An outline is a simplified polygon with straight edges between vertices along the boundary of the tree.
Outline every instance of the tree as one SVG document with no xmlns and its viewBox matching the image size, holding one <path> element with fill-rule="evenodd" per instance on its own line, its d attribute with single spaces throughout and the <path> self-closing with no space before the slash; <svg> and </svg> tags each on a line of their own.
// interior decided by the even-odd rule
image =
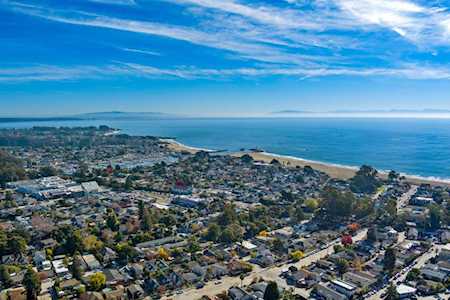
<svg viewBox="0 0 450 300">
<path fill-rule="evenodd" d="M 400 299 L 399 295 L 396 288 L 393 284 L 390 284 L 387 290 L 385 299 L 388 300 L 396 300 Z"/>
<path fill-rule="evenodd" d="M 30 267 L 29 267 L 26 272 L 23 279 L 23 284 L 26 290 L 27 294 L 27 299 L 36 299 L 40 292 L 41 288 L 41 282 L 39 277 L 37 273 Z"/>
<path fill-rule="evenodd" d="M 349 217 L 352 213 L 353 206 L 356 201 L 354 194 L 350 192 L 342 192 L 332 187 L 327 187 L 322 194 L 323 201 L 322 202 L 322 208 L 325 209 L 327 216 L 332 219 L 336 219 L 345 218 Z"/>
<path fill-rule="evenodd" d="M 266 300 L 276 300 L 280 299 L 280 295 L 278 287 L 276 282 L 272 281 L 270 281 L 267 286 L 265 291 L 263 299 Z"/>
<path fill-rule="evenodd" d="M 8 238 L 7 245 L 9 252 L 15 255 L 19 255 L 25 253 L 27 245 L 27 243 L 25 239 L 21 236 L 20 235 L 16 235 Z"/>
<path fill-rule="evenodd" d="M 300 250 L 295 250 L 297 251 L 294 251 L 290 254 L 292 259 L 295 261 L 298 261 L 304 257 L 304 252 Z"/>
<path fill-rule="evenodd" d="M 409 281 L 414 281 L 418 279 L 420 275 L 420 270 L 416 268 L 413 268 L 407 275 L 406 279 Z"/>
<path fill-rule="evenodd" d="M 353 241 L 352 236 L 347 234 L 348 235 L 343 235 L 341 238 L 341 242 L 343 246 L 348 246 L 353 244 Z"/>
<path fill-rule="evenodd" d="M 40 168 L 39 172 L 42 177 L 48 177 L 57 175 L 57 171 L 54 167 L 50 166 L 42 166 L 44 167 Z"/>
<path fill-rule="evenodd" d="M 148 210 L 144 210 L 143 216 L 141 220 L 141 229 L 145 231 L 149 231 L 152 225 L 152 219 L 149 211 Z"/>
<path fill-rule="evenodd" d="M 221 232 L 220 228 L 216 223 L 213 223 L 209 224 L 205 237 L 206 239 L 210 241 L 214 241 L 214 242 L 218 240 L 220 236 Z"/>
<path fill-rule="evenodd" d="M 23 167 L 23 162 L 19 159 L 10 154 L 6 151 L 0 150 L 0 187 L 4 186 L 7 182 L 16 181 L 25 178 L 25 171 Z"/>
<path fill-rule="evenodd" d="M 349 265 L 348 261 L 342 258 L 341 258 L 337 260 L 336 265 L 338 273 L 341 275 L 347 272 L 349 267 Z"/>
<path fill-rule="evenodd" d="M 222 226 L 226 226 L 231 224 L 237 222 L 237 215 L 234 206 L 230 204 L 225 204 L 224 209 L 223 207 L 223 212 L 218 218 L 218 224 Z"/>
<path fill-rule="evenodd" d="M 436 204 L 433 204 L 429 206 L 429 215 L 428 222 L 431 229 L 436 230 L 440 228 L 441 226 L 442 212 L 440 207 Z"/>
<path fill-rule="evenodd" d="M 378 173 L 376 169 L 366 165 L 363 165 L 356 173 L 354 177 L 350 181 L 350 188 L 353 192 L 357 193 L 374 194 L 381 185 L 381 181 L 377 178 Z"/>
<path fill-rule="evenodd" d="M 106 223 L 109 228 L 113 231 L 117 231 L 119 228 L 119 224 L 120 224 L 117 217 L 116 213 L 112 210 L 110 210 L 107 217 Z"/>
<path fill-rule="evenodd" d="M 98 251 L 103 247 L 103 243 L 97 239 L 97 237 L 93 235 L 90 235 L 86 237 L 82 241 L 84 249 L 87 251 L 94 251 L 94 252 Z"/>
<path fill-rule="evenodd" d="M 1 229 L 0 230 L 0 254 L 1 256 L 7 253 L 8 249 L 7 246 L 8 241 L 8 237 L 6 233 Z"/>
<path fill-rule="evenodd" d="M 125 183 L 125 189 L 129 191 L 133 189 L 133 180 L 131 175 L 127 177 Z"/>
<path fill-rule="evenodd" d="M 89 283 L 92 290 L 97 291 L 101 290 L 104 286 L 106 283 L 106 277 L 102 272 L 98 272 L 96 273 L 95 273 L 89 277 Z"/>
<path fill-rule="evenodd" d="M 74 259 L 71 267 L 72 273 L 75 279 L 81 280 L 83 274 L 82 263 L 82 259 L 81 257 L 78 253 L 74 255 Z"/>
<path fill-rule="evenodd" d="M 253 158 L 248 154 L 243 154 L 245 155 L 241 156 L 241 158 L 240 158 L 243 163 L 249 164 L 253 162 Z"/>
<path fill-rule="evenodd" d="M 383 264 L 384 270 L 387 270 L 390 274 L 395 269 L 396 259 L 396 254 L 394 248 L 390 247 L 391 248 L 386 249 L 383 260 Z"/>
<path fill-rule="evenodd" d="M 169 261 L 170 256 L 168 252 L 164 247 L 160 247 L 158 250 L 158 256 L 159 258 L 167 261 L 168 259 Z"/>
<path fill-rule="evenodd" d="M 367 234 L 367 240 L 372 243 L 375 243 L 377 240 L 376 231 L 375 227 L 372 226 L 368 229 Z"/>
<path fill-rule="evenodd" d="M 138 256 L 136 249 L 135 249 L 127 243 L 120 243 L 116 246 L 116 250 L 118 254 L 119 258 L 122 262 L 126 263 L 130 260 L 132 260 Z"/>
<path fill-rule="evenodd" d="M 400 174 L 392 170 L 392 171 L 389 172 L 388 176 L 388 180 L 391 182 L 398 180 L 400 176 Z"/>
<path fill-rule="evenodd" d="M 83 244 L 83 240 L 81 236 L 81 232 L 78 230 L 74 230 L 70 228 L 66 238 L 65 237 L 65 242 L 63 247 L 67 253 L 71 254 L 71 255 L 78 251 L 81 251 L 82 249 Z"/>
<path fill-rule="evenodd" d="M 319 202 L 318 200 L 313 198 L 308 198 L 310 199 L 305 200 L 304 204 L 308 212 L 314 212 L 319 206 Z"/>
<path fill-rule="evenodd" d="M 299 206 L 297 206 L 294 211 L 293 216 L 293 220 L 294 218 L 295 222 L 299 223 L 304 220 L 305 220 L 305 215 L 302 208 Z"/>
<path fill-rule="evenodd" d="M 4 286 L 8 288 L 9 287 L 10 287 L 12 283 L 9 272 L 6 266 L 4 265 L 0 265 L 0 282 L 3 283 Z"/>
<path fill-rule="evenodd" d="M 139 199 L 138 204 L 139 219 L 142 220 L 144 216 L 145 210 L 145 208 L 144 203 L 142 199 Z"/>
</svg>

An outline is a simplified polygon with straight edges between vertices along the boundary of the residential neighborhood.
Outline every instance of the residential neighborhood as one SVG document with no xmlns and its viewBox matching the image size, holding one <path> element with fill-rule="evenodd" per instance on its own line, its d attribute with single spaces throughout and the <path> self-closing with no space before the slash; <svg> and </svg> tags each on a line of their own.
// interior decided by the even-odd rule
<svg viewBox="0 0 450 300">
<path fill-rule="evenodd" d="M 0 129 L 0 299 L 228 299 L 237 300 L 260 299 L 318 299 L 335 300 L 358 299 L 448 299 L 450 283 L 450 189 L 446 186 L 412 183 L 394 171 L 384 176 L 369 166 L 363 166 L 348 180 L 337 179 L 310 167 L 292 167 L 274 158 L 271 162 L 258 161 L 248 152 L 236 153 L 183 150 L 174 148 L 170 140 L 158 137 L 128 136 L 106 126 L 71 128 L 36 127 L 31 129 Z"/>
</svg>

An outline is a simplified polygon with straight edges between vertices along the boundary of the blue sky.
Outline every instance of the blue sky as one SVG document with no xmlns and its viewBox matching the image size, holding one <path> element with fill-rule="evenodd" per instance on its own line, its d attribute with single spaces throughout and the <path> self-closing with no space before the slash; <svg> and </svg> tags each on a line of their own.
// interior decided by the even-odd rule
<svg viewBox="0 0 450 300">
<path fill-rule="evenodd" d="M 196 115 L 257 115 L 285 109 L 316 111 L 342 110 L 415 109 L 450 109 L 450 2 L 443 0 L 164 0 L 25 0 L 0 0 L 0 56 L 0 96 L 3 115 L 24 114 L 63 114 L 112 110 L 135 111 L 156 111 Z"/>
</svg>

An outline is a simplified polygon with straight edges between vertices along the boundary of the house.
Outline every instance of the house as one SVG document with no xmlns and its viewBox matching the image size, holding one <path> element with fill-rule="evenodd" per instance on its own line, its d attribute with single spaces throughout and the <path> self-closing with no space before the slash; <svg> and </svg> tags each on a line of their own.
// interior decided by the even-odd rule
<svg viewBox="0 0 450 300">
<path fill-rule="evenodd" d="M 450 262 L 448 261 L 440 261 L 438 262 L 437 263 L 438 267 L 440 271 L 447 273 L 445 274 L 450 274 Z"/>
<path fill-rule="evenodd" d="M 65 264 L 63 259 L 52 260 L 52 265 L 55 273 L 59 276 L 64 276 L 68 274 L 69 274 L 69 270 Z"/>
<path fill-rule="evenodd" d="M 116 252 L 110 248 L 106 246 L 103 255 L 103 262 L 108 263 L 110 263 L 114 261 L 118 256 Z"/>
<path fill-rule="evenodd" d="M 203 207 L 207 203 L 206 199 L 188 196 L 178 196 L 173 198 L 171 202 L 172 204 L 188 208 L 198 208 Z"/>
<path fill-rule="evenodd" d="M 438 256 L 438 259 L 441 260 L 450 260 L 450 249 L 447 249 L 445 248 L 441 250 Z"/>
<path fill-rule="evenodd" d="M 105 300 L 122 300 L 126 297 L 124 297 L 125 290 L 123 286 L 119 285 L 120 286 L 116 286 L 113 290 L 112 288 L 105 289 L 102 291 L 104 296 Z"/>
<path fill-rule="evenodd" d="M 377 282 L 377 278 L 373 275 L 367 272 L 361 272 L 355 271 L 357 272 L 348 272 L 343 275 L 343 279 L 346 281 L 351 283 L 357 285 L 362 288 L 366 288 L 371 286 Z"/>
<path fill-rule="evenodd" d="M 399 235 L 397 231 L 388 225 L 387 227 L 378 227 L 376 231 L 376 234 L 377 240 L 381 241 L 385 245 L 390 245 L 395 243 L 398 241 L 398 237 Z"/>
<path fill-rule="evenodd" d="M 141 243 L 137 244 L 136 247 L 140 249 L 150 249 L 159 247 L 167 244 L 171 244 L 179 242 L 184 240 L 181 237 L 177 236 L 169 236 L 171 237 L 167 237 L 159 239 Z"/>
<path fill-rule="evenodd" d="M 44 251 L 36 251 L 33 256 L 33 260 L 36 266 L 41 266 L 44 261 L 46 261 L 46 255 Z"/>
<path fill-rule="evenodd" d="M 294 233 L 294 231 L 292 227 L 288 226 L 286 227 L 275 230 L 271 232 L 274 237 L 284 240 L 290 239 Z"/>
<path fill-rule="evenodd" d="M 404 284 L 399 284 L 396 289 L 400 299 L 407 299 L 411 297 L 416 295 L 417 289 L 414 288 Z"/>
<path fill-rule="evenodd" d="M 141 299 L 145 294 L 144 290 L 138 285 L 137 284 L 133 284 L 129 286 L 126 288 L 128 299 L 134 300 L 135 299 Z"/>
<path fill-rule="evenodd" d="M 205 276 L 209 279 L 220 278 L 228 274 L 228 272 L 227 268 L 221 265 L 217 264 L 214 264 L 207 267 L 206 268 Z"/>
<path fill-rule="evenodd" d="M 53 248 L 57 246 L 58 244 L 54 239 L 50 238 L 49 239 L 45 239 L 40 241 L 39 243 L 41 248 L 44 249 Z"/>
<path fill-rule="evenodd" d="M 109 286 L 113 286 L 121 284 L 124 284 L 127 280 L 127 278 L 123 275 L 116 269 L 106 269 L 103 273 L 105 274 L 106 278 L 106 285 Z"/>
<path fill-rule="evenodd" d="M 241 243 L 236 244 L 238 245 L 237 250 L 240 256 L 242 257 L 250 255 L 251 251 L 253 251 L 257 249 L 257 245 L 254 244 L 249 241 L 244 241 Z"/>
<path fill-rule="evenodd" d="M 94 255 L 90 254 L 86 255 L 83 255 L 82 258 L 86 265 L 88 269 L 92 271 L 97 270 L 101 268 L 101 265 L 95 257 Z"/>
<path fill-rule="evenodd" d="M 71 279 L 67 280 L 61 281 L 59 285 L 60 289 L 58 293 L 58 296 L 62 298 L 62 297 L 66 297 L 72 295 L 73 295 L 77 292 L 76 289 L 78 287 L 81 285 L 81 282 L 75 279 Z"/>
<path fill-rule="evenodd" d="M 184 281 L 191 285 L 199 281 L 200 279 L 200 277 L 194 273 L 193 272 L 190 272 L 182 274 L 182 277 Z"/>
<path fill-rule="evenodd" d="M 433 198 L 429 197 L 425 197 L 417 196 L 419 197 L 414 197 L 410 199 L 409 203 L 410 205 L 421 206 L 427 206 L 433 203 L 434 202 Z"/>
<path fill-rule="evenodd" d="M 7 290 L 8 299 L 11 300 L 27 300 L 27 295 L 26 291 L 24 287 L 19 287 L 17 288 L 12 288 Z"/>
<path fill-rule="evenodd" d="M 346 296 L 327 286 L 323 284 L 318 284 L 315 289 L 317 294 L 322 297 L 326 300 L 348 300 Z"/>
<path fill-rule="evenodd" d="M 428 265 L 427 265 L 420 270 L 421 275 L 425 278 L 430 280 L 440 282 L 444 282 L 447 280 L 448 276 L 445 272 L 439 271 L 439 269 L 437 267 L 435 268 Z"/>
<path fill-rule="evenodd" d="M 346 281 L 335 279 L 330 282 L 332 288 L 339 292 L 340 293 L 350 298 L 351 297 L 357 292 L 357 286 L 356 286 L 353 284 Z"/>
<path fill-rule="evenodd" d="M 144 274 L 144 266 L 138 263 L 133 263 L 135 264 L 132 264 L 127 267 L 129 270 L 130 275 L 134 277 L 136 279 L 142 279 L 142 278 Z"/>
<path fill-rule="evenodd" d="M 407 238 L 411 240 L 417 240 L 419 236 L 419 234 L 418 230 L 414 227 L 409 227 L 411 228 L 408 228 L 407 234 Z"/>
<path fill-rule="evenodd" d="M 231 287 L 228 291 L 228 293 L 229 297 L 233 300 L 245 300 L 248 295 L 248 293 L 242 289 L 238 287 Z"/>
<path fill-rule="evenodd" d="M 440 235 L 440 239 L 441 243 L 446 244 L 444 243 L 449 243 L 450 241 L 450 231 L 446 230 L 445 230 L 443 231 L 442 231 Z"/>
<path fill-rule="evenodd" d="M 83 191 L 86 195 L 88 195 L 92 193 L 95 193 L 99 192 L 100 188 L 96 181 L 91 181 L 89 182 L 85 182 L 81 183 L 81 187 Z"/>
<path fill-rule="evenodd" d="M 268 267 L 274 264 L 275 262 L 275 260 L 273 254 L 267 249 L 261 249 L 258 253 L 256 257 L 251 259 L 250 262 L 258 265 L 265 268 L 266 267 Z"/>
</svg>

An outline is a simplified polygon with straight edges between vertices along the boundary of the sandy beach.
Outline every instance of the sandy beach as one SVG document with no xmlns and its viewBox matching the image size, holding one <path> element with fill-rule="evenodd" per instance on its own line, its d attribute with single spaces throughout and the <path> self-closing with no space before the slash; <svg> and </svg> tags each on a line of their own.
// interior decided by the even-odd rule
<svg viewBox="0 0 450 300">
<path fill-rule="evenodd" d="M 236 152 L 231 154 L 232 156 L 239 157 L 245 154 L 252 156 L 254 160 L 266 163 L 270 163 L 274 159 L 278 160 L 283 165 L 287 167 L 303 167 L 308 166 L 325 173 L 333 178 L 346 180 L 354 176 L 358 168 L 320 162 L 302 159 L 295 157 L 285 156 L 264 152 Z M 407 181 L 413 184 L 424 184 L 437 185 L 450 186 L 450 181 L 444 180 L 405 175 Z M 168 147 L 174 151 L 187 152 L 193 154 L 199 151 L 205 151 L 205 149 L 201 149 L 185 145 L 174 140 L 161 140 L 166 143 L 167 143 Z M 381 178 L 386 179 L 388 174 L 384 172 L 379 172 Z"/>
</svg>

